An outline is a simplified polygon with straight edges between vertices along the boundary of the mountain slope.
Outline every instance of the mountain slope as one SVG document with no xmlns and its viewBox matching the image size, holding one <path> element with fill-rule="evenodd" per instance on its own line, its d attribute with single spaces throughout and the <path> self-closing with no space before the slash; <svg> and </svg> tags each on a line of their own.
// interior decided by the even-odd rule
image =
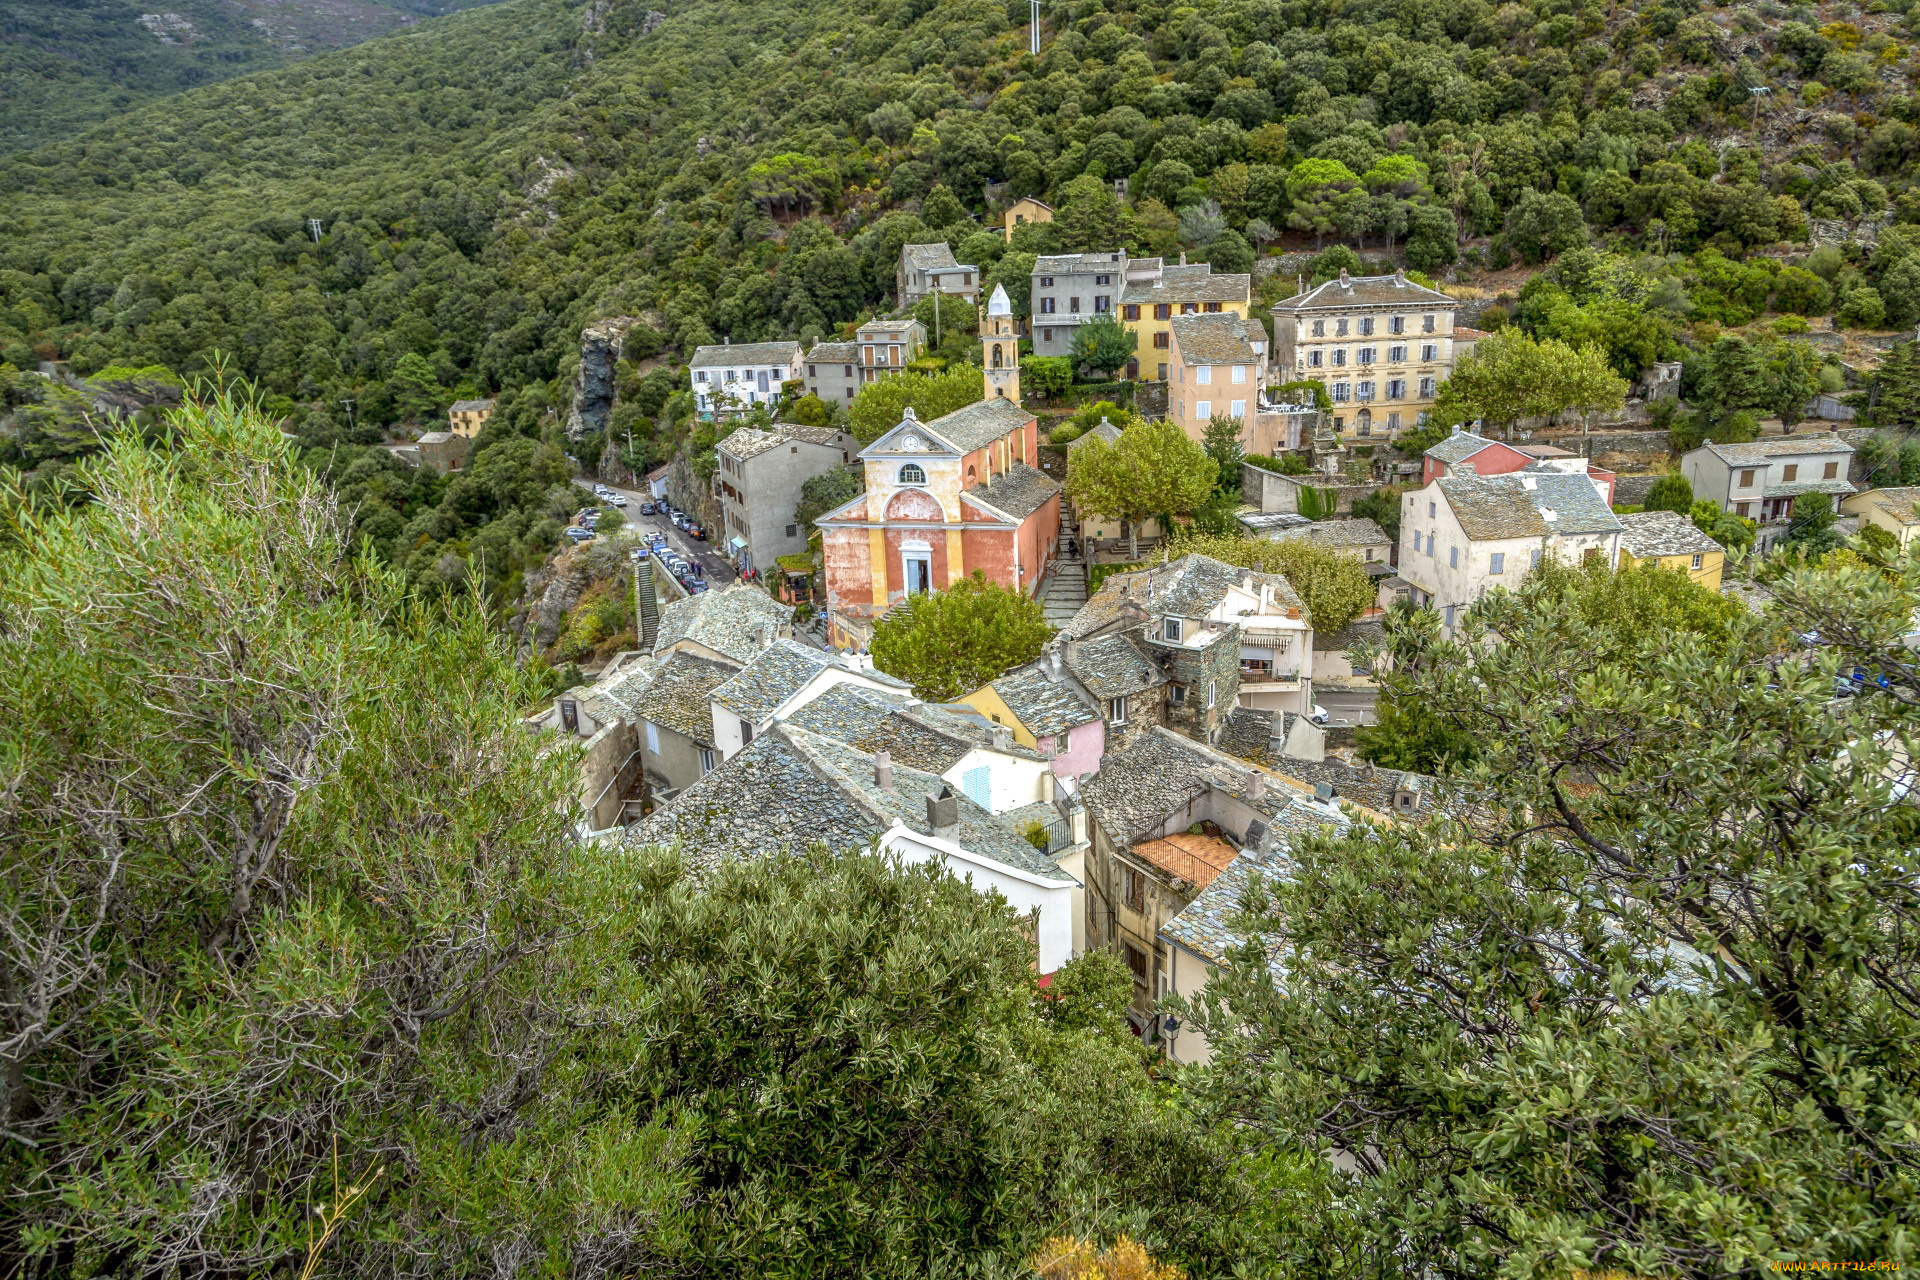
<svg viewBox="0 0 1920 1280">
<path fill-rule="evenodd" d="M 356 44 L 426 17 L 496 0 L 167 0 L 163 5 L 129 0 L 10 0 L 0 7 L 0 153 L 21 150 L 62 137 L 148 101 L 190 88 L 277 66 L 317 53 Z"/>
</svg>

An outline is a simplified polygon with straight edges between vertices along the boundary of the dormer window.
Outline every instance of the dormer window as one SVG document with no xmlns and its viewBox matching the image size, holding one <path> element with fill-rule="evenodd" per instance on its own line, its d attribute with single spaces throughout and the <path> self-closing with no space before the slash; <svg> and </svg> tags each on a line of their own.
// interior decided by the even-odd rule
<svg viewBox="0 0 1920 1280">
<path fill-rule="evenodd" d="M 898 482 L 903 485 L 925 485 L 927 477 L 924 469 L 917 464 L 909 462 L 901 466 L 898 475 Z"/>
<path fill-rule="evenodd" d="M 1163 637 L 1166 641 L 1178 643 L 1183 639 L 1183 624 L 1181 619 L 1169 617 L 1163 620 Z"/>
</svg>

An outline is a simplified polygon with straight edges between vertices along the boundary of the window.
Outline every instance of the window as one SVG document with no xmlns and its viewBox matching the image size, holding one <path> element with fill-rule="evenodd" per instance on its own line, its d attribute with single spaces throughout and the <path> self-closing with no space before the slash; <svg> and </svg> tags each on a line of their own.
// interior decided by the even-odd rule
<svg viewBox="0 0 1920 1280">
<path fill-rule="evenodd" d="M 1204 311 L 1208 313 L 1219 313 L 1221 310 L 1221 304 L 1217 302 L 1208 302 L 1204 304 Z"/>
<path fill-rule="evenodd" d="M 1207 707 L 1212 708 L 1217 704 L 1217 681 L 1209 680 L 1207 688 Z"/>
<path fill-rule="evenodd" d="M 1126 304 L 1123 308 L 1123 316 L 1126 321 L 1138 321 L 1140 317 L 1140 308 L 1138 304 Z"/>
<path fill-rule="evenodd" d="M 1076 314 L 1080 312 L 1081 308 L 1081 300 L 1079 296 L 1075 295 L 1069 299 L 1069 311 Z"/>
<path fill-rule="evenodd" d="M 741 723 L 742 743 L 743 747 L 751 744 L 754 735 L 752 724 L 743 720 Z"/>
<path fill-rule="evenodd" d="M 1432 314 L 1425 314 L 1422 319 L 1422 331 L 1426 333 L 1433 333 L 1436 329 L 1436 317 Z"/>
<path fill-rule="evenodd" d="M 817 370 L 815 366 L 811 364 L 807 366 L 807 377 L 812 378 L 817 376 Z"/>
<path fill-rule="evenodd" d="M 1186 699 L 1186 686 L 1172 683 L 1169 687 L 1169 698 L 1171 703 L 1176 706 L 1184 706 Z"/>
<path fill-rule="evenodd" d="M 1542 551 L 1538 548 L 1533 548 L 1530 554 L 1530 568 L 1537 568 L 1540 562 Z"/>
<path fill-rule="evenodd" d="M 1244 419 L 1246 415 L 1246 400 L 1233 400 L 1231 404 L 1230 416 L 1235 418 Z"/>
<path fill-rule="evenodd" d="M 1123 725 L 1127 722 L 1128 710 L 1128 699 L 1124 695 L 1111 700 L 1109 718 L 1111 723 L 1115 725 Z"/>
<path fill-rule="evenodd" d="M 1361 401 L 1372 401 L 1374 397 L 1376 384 L 1371 381 L 1361 381 L 1356 384 L 1357 399 Z"/>
<path fill-rule="evenodd" d="M 1754 483 L 1755 473 L 1755 469 L 1744 469 L 1740 472 L 1739 487 L 1751 487 Z"/>
<path fill-rule="evenodd" d="M 1347 350 L 1344 348 L 1334 348 L 1332 351 L 1332 364 L 1336 367 L 1344 367 L 1347 362 Z"/>
<path fill-rule="evenodd" d="M 853 376 L 853 367 L 851 364 L 843 366 L 843 377 L 850 378 Z"/>
<path fill-rule="evenodd" d="M 1236 384 L 1244 384 L 1247 380 L 1247 366 L 1241 365 L 1236 365 L 1232 367 L 1232 382 Z"/>
<path fill-rule="evenodd" d="M 1331 385 L 1330 394 L 1331 400 L 1336 403 L 1347 403 L 1351 397 L 1351 391 L 1350 384 L 1346 382 L 1338 382 Z"/>
<path fill-rule="evenodd" d="M 1039 279 L 1040 286 L 1044 288 L 1050 288 L 1054 287 L 1055 281 L 1054 277 L 1050 276 L 1044 276 Z"/>
<path fill-rule="evenodd" d="M 703 384 L 708 381 L 707 373 L 703 370 L 696 373 L 695 381 Z"/>
<path fill-rule="evenodd" d="M 1167 331 L 1162 330 L 1154 333 L 1153 338 L 1153 348 L 1165 350 L 1169 348 L 1169 335 Z"/>
<path fill-rule="evenodd" d="M 1099 314 L 1109 314 L 1112 309 L 1111 295 L 1095 295 L 1094 300 L 1094 313 Z"/>
<path fill-rule="evenodd" d="M 1387 359 L 1389 363 L 1404 363 L 1406 359 L 1406 348 L 1403 344 L 1389 347 Z"/>
<path fill-rule="evenodd" d="M 1178 618 L 1168 617 L 1163 620 L 1163 639 L 1173 642 L 1180 642 L 1183 637 L 1183 621 Z"/>
<path fill-rule="evenodd" d="M 1137 982 L 1144 985 L 1148 982 L 1148 958 L 1144 952 L 1130 944 L 1125 944 L 1126 958 L 1128 966 Z"/>
<path fill-rule="evenodd" d="M 962 789 L 967 798 L 983 808 L 991 808 L 991 773 L 989 767 L 983 766 L 967 770 L 962 775 Z"/>
<path fill-rule="evenodd" d="M 1343 317 L 1336 320 L 1335 336 L 1347 336 L 1349 333 L 1349 327 L 1350 323 L 1348 319 Z"/>
<path fill-rule="evenodd" d="M 1692 555 L 1691 564 L 1691 568 L 1696 571 L 1700 570 L 1703 566 L 1703 553 L 1696 553 Z"/>
<path fill-rule="evenodd" d="M 1459 560 L 1457 546 L 1450 546 L 1449 567 L 1457 569 Z"/>
<path fill-rule="evenodd" d="M 1389 432 L 1397 432 L 1401 425 L 1401 415 L 1397 412 L 1392 412 L 1387 415 L 1387 424 Z M 1404 383 L 1389 383 L 1390 387 L 1404 389 Z M 1395 390 L 1392 394 L 1392 398 L 1399 398 L 1400 390 Z"/>
<path fill-rule="evenodd" d="M 1108 274 L 1099 274 L 1094 277 L 1094 283 L 1098 286 L 1110 286 L 1112 277 Z"/>
<path fill-rule="evenodd" d="M 1489 574 L 1494 575 L 1504 575 L 1504 553 L 1500 552 L 1490 554 L 1489 565 Z"/>
<path fill-rule="evenodd" d="M 1051 342 L 1054 338 L 1054 329 L 1050 326 L 1042 328 L 1041 332 L 1043 341 Z"/>
<path fill-rule="evenodd" d="M 1318 320 L 1311 321 L 1311 335 L 1315 337 L 1321 337 L 1325 336 L 1325 320 Z"/>
<path fill-rule="evenodd" d="M 1159 363 L 1157 366 L 1157 380 L 1164 382 L 1167 377 L 1168 369 L 1166 363 Z"/>
<path fill-rule="evenodd" d="M 1740 502 L 1735 504 L 1735 513 L 1743 518 L 1748 517 L 1751 505 L 1751 502 Z"/>
<path fill-rule="evenodd" d="M 1145 876 L 1135 868 L 1122 866 L 1122 898 L 1127 907 L 1136 912 L 1144 912 L 1145 884 Z"/>
<path fill-rule="evenodd" d="M 1419 384 L 1419 395 L 1423 398 L 1431 398 L 1435 392 L 1436 381 L 1432 376 L 1421 378 Z"/>
<path fill-rule="evenodd" d="M 1431 559 L 1435 553 L 1435 540 L 1436 536 L 1434 531 L 1429 530 L 1427 536 L 1425 550 L 1425 554 Z"/>
<path fill-rule="evenodd" d="M 1180 303 L 1180 314 L 1185 315 L 1190 315 L 1195 314 L 1198 310 L 1197 303 Z"/>
<path fill-rule="evenodd" d="M 659 726 L 648 720 L 645 724 L 645 738 L 647 750 L 656 755 L 660 752 Z"/>
<path fill-rule="evenodd" d="M 1590 562 L 1599 559 L 1601 555 L 1600 549 L 1595 547 L 1589 547 L 1584 549 L 1582 556 L 1582 562 Z"/>
<path fill-rule="evenodd" d="M 1057 300 L 1051 297 L 1044 297 L 1040 299 L 1040 310 L 1041 314 L 1054 314 L 1056 311 Z"/>
<path fill-rule="evenodd" d="M 1406 390 L 1406 383 L 1404 379 L 1392 379 L 1387 382 L 1387 398 L 1391 400 L 1404 399 Z"/>
<path fill-rule="evenodd" d="M 1369 413 L 1361 413 L 1357 424 L 1358 428 L 1358 434 L 1362 436 L 1370 436 L 1372 424 Z"/>
<path fill-rule="evenodd" d="M 1357 350 L 1357 363 L 1364 365 L 1374 363 L 1376 355 L 1376 349 L 1372 347 L 1364 347 Z"/>
<path fill-rule="evenodd" d="M 798 537 L 798 524 L 788 524 L 786 527 L 786 536 L 789 538 Z"/>
<path fill-rule="evenodd" d="M 1374 317 L 1361 317 L 1358 322 L 1358 332 L 1362 335 L 1372 335 L 1374 332 Z"/>
<path fill-rule="evenodd" d="M 704 775 L 711 772 L 715 766 L 715 752 L 709 748 L 701 747 L 699 751 L 700 772 Z"/>
<path fill-rule="evenodd" d="M 901 466 L 898 476 L 898 482 L 903 485 L 920 485 L 926 483 L 926 474 L 919 464 L 907 463 Z"/>
<path fill-rule="evenodd" d="M 849 386 L 844 389 L 844 394 L 846 399 L 851 400 L 856 396 L 855 388 Z"/>
<path fill-rule="evenodd" d="M 1210 419 L 1212 415 L 1212 403 L 1210 399 L 1196 402 L 1196 416 L 1201 419 Z"/>
<path fill-rule="evenodd" d="M 1157 320 L 1166 320 L 1171 318 L 1171 304 L 1154 304 L 1154 318 Z"/>
<path fill-rule="evenodd" d="M 1429 505 L 1429 519 L 1436 518 L 1437 512 L 1437 502 L 1430 500 Z"/>
<path fill-rule="evenodd" d="M 1783 467 L 1783 473 L 1782 478 L 1784 483 L 1791 483 L 1796 481 L 1797 477 L 1798 468 L 1797 464 L 1788 464 Z"/>
<path fill-rule="evenodd" d="M 1830 461 L 1824 464 L 1823 474 L 1823 478 L 1829 480 L 1837 478 L 1838 464 L 1836 461 Z"/>
<path fill-rule="evenodd" d="M 1401 315 L 1393 315 L 1389 321 L 1389 333 L 1396 335 L 1405 333 L 1405 317 Z"/>
<path fill-rule="evenodd" d="M 1195 380 L 1197 385 L 1211 385 L 1211 366 L 1202 365 L 1197 367 Z"/>
<path fill-rule="evenodd" d="M 1308 366 L 1314 368 L 1322 367 L 1323 361 L 1323 351 L 1317 348 L 1312 350 L 1308 354 Z"/>
<path fill-rule="evenodd" d="M 1437 344 L 1430 343 L 1426 343 L 1421 345 L 1421 362 L 1430 362 L 1437 359 Z"/>
</svg>

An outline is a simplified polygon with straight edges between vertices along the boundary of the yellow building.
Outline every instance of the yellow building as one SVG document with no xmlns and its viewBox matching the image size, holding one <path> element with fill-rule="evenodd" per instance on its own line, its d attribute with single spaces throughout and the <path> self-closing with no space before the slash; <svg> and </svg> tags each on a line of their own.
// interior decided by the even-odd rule
<svg viewBox="0 0 1920 1280">
<path fill-rule="evenodd" d="M 1405 274 L 1354 277 L 1343 269 L 1338 276 L 1272 307 L 1274 372 L 1279 382 L 1313 379 L 1326 386 L 1332 406 L 1332 429 L 1341 436 L 1393 438 L 1423 423 L 1455 362 L 1454 298 L 1405 278 Z"/>
<path fill-rule="evenodd" d="M 1677 512 L 1660 510 L 1618 515 L 1623 529 L 1620 540 L 1619 568 L 1626 569 L 1638 564 L 1652 563 L 1686 572 L 1694 583 L 1716 593 L 1721 589 L 1724 566 L 1724 551 L 1720 544 L 1698 529 L 1688 517 Z"/>
<path fill-rule="evenodd" d="M 1171 361 L 1171 321 L 1182 316 L 1230 313 L 1245 318 L 1250 314 L 1251 276 L 1246 274 L 1213 274 L 1208 264 L 1188 265 L 1183 263 L 1148 272 L 1129 270 L 1119 309 L 1122 323 L 1138 336 L 1135 358 L 1126 368 L 1126 378 L 1166 382 Z M 1130 265 L 1141 267 L 1158 260 L 1148 260 Z"/>
<path fill-rule="evenodd" d="M 1920 513 L 1916 513 L 1916 503 L 1920 503 L 1920 487 L 1897 487 L 1871 490 L 1844 498 L 1839 506 L 1842 513 L 1857 516 L 1863 527 L 1868 524 L 1877 525 L 1895 537 L 1900 547 L 1904 549 L 1920 529 Z"/>
<path fill-rule="evenodd" d="M 1048 223 L 1054 221 L 1054 209 L 1042 201 L 1029 197 L 1022 197 L 1009 206 L 1003 216 L 1003 235 L 1009 238 L 1017 226 L 1029 223 Z"/>
<path fill-rule="evenodd" d="M 449 430 L 452 434 L 468 439 L 477 436 L 493 413 L 495 402 L 491 399 L 457 401 L 448 410 Z"/>
</svg>

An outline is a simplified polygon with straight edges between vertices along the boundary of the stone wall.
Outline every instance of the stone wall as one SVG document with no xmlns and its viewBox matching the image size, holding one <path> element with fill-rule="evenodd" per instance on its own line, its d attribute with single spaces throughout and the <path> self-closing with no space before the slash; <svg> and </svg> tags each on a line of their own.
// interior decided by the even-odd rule
<svg viewBox="0 0 1920 1280">
<path fill-rule="evenodd" d="M 1153 652 L 1167 661 L 1166 672 L 1172 681 L 1186 688 L 1185 701 L 1181 703 L 1168 702 L 1166 720 L 1168 727 L 1199 741 L 1210 742 L 1218 722 L 1236 704 L 1239 688 L 1239 635 L 1237 628 L 1226 632 L 1204 649 L 1198 650 L 1152 645 Z M 1208 682 L 1215 685 L 1215 704 L 1209 709 L 1207 698 Z"/>
</svg>

